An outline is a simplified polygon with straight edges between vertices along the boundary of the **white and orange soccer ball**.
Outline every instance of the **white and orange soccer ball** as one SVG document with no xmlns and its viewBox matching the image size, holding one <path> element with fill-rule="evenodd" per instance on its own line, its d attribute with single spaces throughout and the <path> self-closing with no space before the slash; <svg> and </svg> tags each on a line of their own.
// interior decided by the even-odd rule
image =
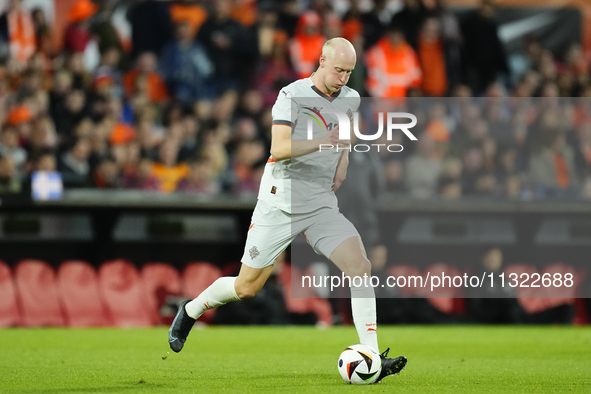
<svg viewBox="0 0 591 394">
<path fill-rule="evenodd" d="M 338 361 L 338 369 L 341 376 L 346 383 L 360 385 L 368 385 L 376 382 L 381 372 L 382 364 L 379 352 L 367 345 L 359 344 L 348 346 L 341 354 Z"/>
</svg>

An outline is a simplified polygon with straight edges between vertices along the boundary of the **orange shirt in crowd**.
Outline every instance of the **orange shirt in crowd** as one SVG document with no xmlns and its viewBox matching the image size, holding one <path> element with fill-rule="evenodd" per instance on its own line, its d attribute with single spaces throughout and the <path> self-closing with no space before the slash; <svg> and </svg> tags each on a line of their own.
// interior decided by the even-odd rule
<svg viewBox="0 0 591 394">
<path fill-rule="evenodd" d="M 441 40 L 430 42 L 421 39 L 419 42 L 419 56 L 422 72 L 422 90 L 426 95 L 440 97 L 445 96 L 447 88 L 447 82 L 446 69 L 442 43 Z"/>
<path fill-rule="evenodd" d="M 293 66 L 300 78 L 308 78 L 315 70 L 322 52 L 322 48 L 327 39 L 320 32 L 320 28 L 322 21 L 319 15 L 313 11 L 308 11 L 301 16 L 298 22 L 295 36 L 290 40 L 289 47 L 290 55 Z"/>
<path fill-rule="evenodd" d="M 29 61 L 34 54 L 36 49 L 36 34 L 32 18 L 28 12 L 11 10 L 8 14 L 7 17 L 10 52 L 12 57 L 17 60 L 19 64 L 24 65 Z"/>
<path fill-rule="evenodd" d="M 406 97 L 407 90 L 412 87 L 418 87 L 421 83 L 421 71 L 417 57 L 415 52 L 409 44 L 405 42 L 395 47 L 393 47 L 388 39 L 384 37 L 374 46 L 367 51 L 366 57 L 368 72 L 368 76 L 366 82 L 368 92 L 374 97 Z"/>
<path fill-rule="evenodd" d="M 189 173 L 189 167 L 183 163 L 178 165 L 174 167 L 168 167 L 163 164 L 159 163 L 154 163 L 152 167 L 152 172 L 155 177 L 160 183 L 160 190 L 166 192 L 171 192 L 176 190 L 178 185 L 179 181 L 187 177 Z"/>
<path fill-rule="evenodd" d="M 569 186 L 571 182 L 570 175 L 569 176 L 568 166 L 565 160 L 562 155 L 558 154 L 554 154 L 554 163 L 556 170 L 556 183 L 559 188 L 564 188 Z"/>
<path fill-rule="evenodd" d="M 192 35 L 195 36 L 204 22 L 207 18 L 208 14 L 205 8 L 199 5 L 195 4 L 180 4 L 172 4 L 169 9 L 170 11 L 172 20 L 176 23 L 183 21 L 187 21 L 190 27 Z"/>
<path fill-rule="evenodd" d="M 136 130 L 131 126 L 125 123 L 119 122 L 113 128 L 109 136 L 109 142 L 113 145 L 119 145 L 126 144 L 130 142 L 135 140 L 137 135 Z"/>
<path fill-rule="evenodd" d="M 146 84 L 147 82 L 147 93 L 148 97 L 152 102 L 159 103 L 167 99 L 168 97 L 168 92 L 164 82 L 156 72 L 152 72 L 147 77 Z M 139 71 L 136 68 L 126 73 L 123 79 L 123 84 L 126 95 L 128 97 L 132 96 L 135 92 L 136 88 L 136 81 L 139 75 Z"/>
<path fill-rule="evenodd" d="M 236 20 L 244 26 L 247 27 L 251 27 L 256 23 L 258 15 L 257 6 L 257 0 L 243 0 L 238 2 L 238 5 L 234 6 L 230 12 L 230 17 Z"/>
</svg>

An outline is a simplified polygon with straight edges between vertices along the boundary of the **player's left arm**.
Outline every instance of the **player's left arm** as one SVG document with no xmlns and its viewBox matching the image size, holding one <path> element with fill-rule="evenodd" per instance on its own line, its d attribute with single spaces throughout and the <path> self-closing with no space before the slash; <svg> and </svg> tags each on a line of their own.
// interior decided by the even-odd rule
<svg viewBox="0 0 591 394">
<path fill-rule="evenodd" d="M 332 190 L 334 193 L 338 190 L 343 182 L 346 178 L 347 173 L 347 169 L 349 162 L 349 150 L 345 149 L 341 153 L 336 169 L 335 175 L 333 179 Z"/>
</svg>

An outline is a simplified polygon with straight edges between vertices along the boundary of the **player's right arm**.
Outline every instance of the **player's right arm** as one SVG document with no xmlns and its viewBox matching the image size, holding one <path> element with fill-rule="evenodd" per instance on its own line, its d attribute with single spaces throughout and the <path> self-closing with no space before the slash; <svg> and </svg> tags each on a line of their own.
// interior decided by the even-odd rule
<svg viewBox="0 0 591 394">
<path fill-rule="evenodd" d="M 333 129 L 324 136 L 310 140 L 295 140 L 291 139 L 292 126 L 277 124 L 273 124 L 272 129 L 271 154 L 273 159 L 277 161 L 305 155 L 319 150 L 321 144 L 326 148 L 330 145 L 341 148 L 350 145 L 350 140 L 339 140 L 338 127 Z"/>
</svg>

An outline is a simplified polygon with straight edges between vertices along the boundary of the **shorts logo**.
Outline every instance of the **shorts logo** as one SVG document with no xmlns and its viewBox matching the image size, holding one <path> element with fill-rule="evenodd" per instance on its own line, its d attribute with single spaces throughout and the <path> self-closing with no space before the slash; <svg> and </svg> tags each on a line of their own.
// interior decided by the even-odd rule
<svg viewBox="0 0 591 394">
<path fill-rule="evenodd" d="M 254 246 L 249 250 L 249 252 L 251 259 L 252 260 L 258 256 L 260 255 L 260 253 L 257 248 L 258 247 Z"/>
<path fill-rule="evenodd" d="M 276 194 L 277 188 L 276 186 L 272 186 L 271 193 L 272 194 Z"/>
</svg>

